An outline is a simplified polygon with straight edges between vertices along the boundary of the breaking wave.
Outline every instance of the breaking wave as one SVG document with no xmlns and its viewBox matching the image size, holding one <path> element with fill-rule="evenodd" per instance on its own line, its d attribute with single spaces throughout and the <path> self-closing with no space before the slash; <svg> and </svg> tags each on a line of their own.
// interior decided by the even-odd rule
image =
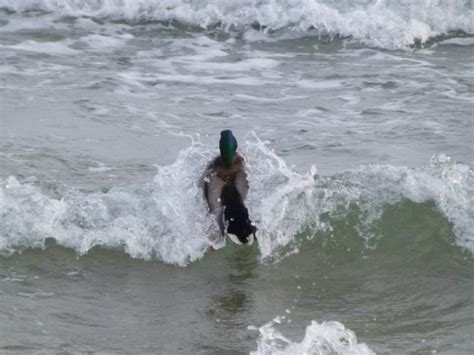
<svg viewBox="0 0 474 355">
<path fill-rule="evenodd" d="M 30 0 L 0 0 L 0 8 L 16 12 L 40 11 L 65 16 L 79 17 L 83 16 L 133 22 L 155 21 L 207 29 L 212 28 L 221 29 L 225 31 L 250 32 L 257 30 L 266 34 L 278 32 L 286 33 L 290 32 L 308 36 L 343 37 L 350 37 L 369 46 L 392 49 L 402 48 L 419 43 L 423 44 L 435 37 L 465 34 L 473 34 L 473 10 L 468 0 L 419 0 L 405 1 L 383 0 L 336 1 L 332 0 L 245 0 L 241 1 L 203 0 Z M 255 36 L 246 36 L 246 38 L 255 38 Z"/>
<path fill-rule="evenodd" d="M 96 246 L 123 248 L 132 258 L 157 259 L 167 263 L 185 265 L 203 257 L 211 244 L 210 240 L 218 230 L 213 218 L 209 216 L 202 194 L 196 183 L 204 168 L 215 152 L 199 141 L 194 141 L 190 147 L 180 152 L 175 163 L 168 166 L 160 166 L 154 180 L 144 185 L 115 186 L 107 191 L 85 191 L 67 186 L 36 181 L 20 181 L 13 176 L 1 181 L 0 200 L 0 252 L 7 254 L 27 248 L 43 248 L 48 238 L 52 238 L 59 244 L 84 254 Z M 450 226 L 457 246 L 474 252 L 474 173 L 467 165 L 455 162 L 445 155 L 434 156 L 428 165 L 416 169 L 386 165 L 371 165 L 329 176 L 318 175 L 315 167 L 303 175 L 290 168 L 261 141 L 250 133 L 242 151 L 248 165 L 251 190 L 247 202 L 251 215 L 258 227 L 258 246 L 262 262 L 275 261 L 298 252 L 304 240 L 321 238 L 325 234 L 334 234 L 334 228 L 341 220 L 352 227 L 351 237 L 362 241 L 367 248 L 376 248 L 378 240 L 392 237 L 374 229 L 390 206 L 406 207 L 403 202 L 409 201 L 421 210 L 424 203 L 432 203 L 437 214 L 432 218 L 444 218 Z"/>
</svg>

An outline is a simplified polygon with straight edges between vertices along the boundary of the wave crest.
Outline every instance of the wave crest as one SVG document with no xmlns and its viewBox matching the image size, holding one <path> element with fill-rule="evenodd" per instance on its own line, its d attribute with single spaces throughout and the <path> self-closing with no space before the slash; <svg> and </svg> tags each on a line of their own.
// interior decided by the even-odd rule
<svg viewBox="0 0 474 355">
<path fill-rule="evenodd" d="M 0 213 L 2 220 L 0 224 L 0 250 L 6 254 L 25 247 L 44 247 L 47 238 L 52 238 L 62 245 L 74 249 L 81 254 L 85 254 L 95 246 L 123 247 L 130 256 L 145 259 L 156 258 L 165 262 L 183 266 L 202 257 L 210 244 L 209 236 L 215 228 L 214 220 L 208 216 L 205 204 L 196 182 L 209 156 L 205 148 L 198 149 L 194 146 L 180 153 L 175 163 L 169 166 L 159 167 L 154 182 L 138 186 L 115 186 L 107 192 L 86 192 L 71 188 L 65 187 L 65 192 L 58 198 L 52 197 L 48 188 L 42 188 L 31 183 L 19 183 L 15 177 L 10 177 L 2 183 L 0 194 Z"/>
<path fill-rule="evenodd" d="M 0 251 L 7 253 L 27 247 L 44 247 L 47 238 L 53 238 L 60 244 L 83 254 L 95 246 L 122 247 L 133 257 L 146 259 L 155 258 L 171 264 L 185 265 L 202 257 L 211 243 L 212 236 L 218 231 L 215 221 L 209 214 L 197 182 L 207 163 L 216 153 L 204 144 L 195 141 L 190 147 L 180 152 L 175 163 L 160 167 L 154 181 L 143 185 L 116 186 L 105 192 L 87 192 L 66 186 L 61 187 L 29 182 L 20 183 L 14 176 L 0 182 Z M 304 174 L 299 174 L 290 168 L 261 141 L 251 133 L 242 148 L 249 170 L 250 191 L 247 202 L 250 213 L 258 228 L 258 244 L 262 261 L 276 261 L 298 251 L 302 241 L 299 235 L 303 234 L 312 239 L 320 233 L 332 231 L 334 221 L 351 219 L 351 210 L 357 209 L 357 219 L 354 226 L 358 238 L 369 246 L 375 246 L 380 236 L 371 232 L 371 227 L 381 219 L 387 205 L 395 205 L 406 199 L 415 203 L 433 202 L 439 212 L 451 223 L 457 245 L 474 252 L 474 173 L 467 165 L 455 162 L 445 155 L 434 156 L 429 165 L 415 169 L 385 165 L 370 165 L 331 176 L 319 176 L 314 167 Z"/>
<path fill-rule="evenodd" d="M 418 43 L 424 43 L 434 37 L 446 35 L 452 32 L 461 31 L 469 34 L 473 34 L 473 10 L 468 1 L 459 0 L 455 1 L 441 0 L 434 2 L 429 0 L 413 1 L 370 0 L 357 2 L 322 0 L 317 1 L 301 0 L 255 0 L 233 1 L 209 0 L 151 0 L 32 0 L 28 1 L 16 0 L 0 0 L 0 7 L 11 11 L 22 12 L 36 10 L 55 13 L 61 16 L 83 16 L 105 18 L 135 22 L 149 21 L 174 22 L 188 26 L 204 28 L 219 28 L 225 30 L 247 31 L 253 27 L 267 33 L 278 31 L 302 32 L 308 35 L 350 37 L 370 46 L 392 49 L 402 48 Z"/>
</svg>

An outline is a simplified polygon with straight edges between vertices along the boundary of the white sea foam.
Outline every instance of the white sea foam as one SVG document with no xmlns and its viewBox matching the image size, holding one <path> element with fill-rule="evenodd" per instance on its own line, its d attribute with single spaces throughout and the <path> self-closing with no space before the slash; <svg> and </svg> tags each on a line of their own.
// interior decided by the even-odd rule
<svg viewBox="0 0 474 355">
<path fill-rule="evenodd" d="M 226 63 L 220 62 L 221 63 L 209 62 L 191 63 L 185 66 L 193 70 L 217 72 L 221 71 L 222 72 L 243 72 L 253 70 L 265 70 L 273 68 L 280 64 L 276 61 L 271 59 L 265 58 L 248 58 L 250 59 L 245 59 L 238 62 L 230 62 Z"/>
<path fill-rule="evenodd" d="M 257 350 L 251 352 L 250 355 L 290 355 L 317 354 L 321 355 L 338 354 L 351 354 L 355 355 L 370 354 L 375 354 L 366 344 L 358 342 L 354 332 L 346 328 L 342 323 L 334 321 L 318 323 L 314 321 L 306 328 L 304 336 L 301 342 L 294 341 L 286 337 L 277 329 L 277 325 L 282 321 L 282 317 L 277 317 L 272 321 L 258 328 L 260 335 L 257 345 Z"/>
<path fill-rule="evenodd" d="M 270 58 L 268 53 L 253 52 L 237 60 L 229 55 L 232 47 L 226 42 L 216 41 L 205 36 L 196 36 L 198 37 L 176 39 L 168 46 L 150 51 L 141 51 L 137 53 L 136 63 L 142 64 L 148 68 L 146 71 L 121 72 L 120 77 L 130 84 L 144 87 L 142 83 L 154 86 L 158 83 L 184 83 L 209 85 L 222 84 L 230 84 L 248 86 L 260 86 L 268 84 L 271 80 L 278 76 L 274 69 L 279 65 L 279 61 Z M 168 56 L 170 52 L 180 54 Z M 150 72 L 149 67 L 156 69 Z"/>
<path fill-rule="evenodd" d="M 235 94 L 235 97 L 241 99 L 245 101 L 252 101 L 262 103 L 274 103 L 288 100 L 303 99 L 307 97 L 303 96 L 294 96 L 288 95 L 280 97 L 266 97 L 256 96 L 245 94 Z"/>
<path fill-rule="evenodd" d="M 190 147 L 180 152 L 174 164 L 160 167 L 154 181 L 145 185 L 118 186 L 105 193 L 95 192 L 88 193 L 65 186 L 60 198 L 50 196 L 49 192 L 29 182 L 21 183 L 13 176 L 0 183 L 0 250 L 5 253 L 26 247 L 42 247 L 47 238 L 53 238 L 60 244 L 74 249 L 80 253 L 86 253 L 95 246 L 122 247 L 133 257 L 148 259 L 155 258 L 168 263 L 183 265 L 203 257 L 210 243 L 209 238 L 218 231 L 214 219 L 209 215 L 197 182 L 202 171 L 215 152 L 202 143 L 194 142 Z M 314 167 L 305 174 L 296 173 L 252 133 L 241 146 L 249 169 L 250 191 L 247 202 L 250 213 L 258 228 L 258 245 L 263 261 L 280 259 L 289 253 L 296 253 L 300 242 L 296 238 L 298 234 L 309 230 L 315 233 L 330 230 L 331 226 L 319 218 L 324 214 L 337 215 L 341 209 L 348 211 L 351 205 L 357 205 L 361 212 L 360 237 L 370 241 L 373 236 L 364 232 L 364 227 L 380 219 L 386 204 L 394 204 L 406 198 L 417 203 L 433 201 L 441 213 L 452 223 L 457 245 L 474 252 L 474 173 L 468 166 L 454 161 L 443 155 L 435 156 L 427 166 L 415 169 L 385 165 L 372 165 L 326 177 L 317 175 Z"/>
<path fill-rule="evenodd" d="M 117 168 L 107 166 L 103 163 L 98 161 L 95 161 L 94 164 L 96 166 L 91 166 L 87 168 L 87 170 L 93 173 L 100 173 L 114 170 Z"/>
<path fill-rule="evenodd" d="M 343 87 L 343 82 L 338 80 L 315 81 L 313 80 L 299 80 L 298 82 L 297 80 L 297 85 L 303 88 L 306 88 L 320 90 L 325 90 L 337 89 Z"/>
<path fill-rule="evenodd" d="M 133 38 L 133 36 L 129 34 L 123 35 L 115 35 L 114 37 L 96 34 L 91 34 L 93 35 L 88 35 L 83 37 L 78 41 L 86 44 L 92 49 L 98 49 L 102 51 L 104 50 L 111 49 L 121 46 L 129 39 Z"/>
<path fill-rule="evenodd" d="M 474 39 L 473 37 L 470 37 L 466 38 L 453 38 L 439 42 L 441 43 L 438 44 L 443 45 L 450 45 L 465 46 L 469 46 L 474 45 Z"/>
<path fill-rule="evenodd" d="M 248 86 L 262 86 L 269 82 L 255 77 L 243 76 L 236 74 L 231 77 L 227 76 L 224 78 L 217 76 L 207 76 L 187 74 L 154 74 L 135 72 L 128 72 L 126 73 L 121 73 L 118 75 L 124 82 L 141 87 L 145 86 L 141 83 L 147 83 L 155 85 L 162 82 L 175 82 L 204 85 L 225 84 L 230 84 Z"/>
<path fill-rule="evenodd" d="M 16 50 L 48 54 L 65 55 L 70 55 L 77 54 L 77 51 L 69 47 L 71 41 L 55 42 L 37 42 L 32 40 L 28 40 L 15 45 L 2 45 L 3 48 L 8 48 Z"/>
<path fill-rule="evenodd" d="M 106 17 L 131 21 L 176 21 L 183 24 L 206 28 L 218 26 L 225 30 L 233 29 L 245 31 L 255 25 L 267 33 L 274 31 L 297 32 L 306 32 L 310 34 L 334 36 L 350 36 L 371 46 L 386 48 L 401 48 L 419 41 L 423 43 L 432 37 L 460 30 L 469 33 L 473 32 L 473 10 L 467 1 L 461 0 L 442 0 L 434 2 L 430 0 L 396 1 L 385 0 L 350 2 L 345 1 L 337 2 L 326 0 L 269 0 L 257 1 L 253 0 L 233 1 L 210 0 L 204 1 L 170 0 L 128 0 L 116 1 L 100 0 L 96 1 L 84 0 L 0 0 L 0 7 L 15 11 L 42 10 L 60 15 L 77 16 Z"/>
</svg>

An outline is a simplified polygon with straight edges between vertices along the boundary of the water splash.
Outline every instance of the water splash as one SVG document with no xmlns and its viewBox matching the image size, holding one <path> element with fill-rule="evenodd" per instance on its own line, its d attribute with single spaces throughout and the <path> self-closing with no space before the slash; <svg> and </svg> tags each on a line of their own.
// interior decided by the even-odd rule
<svg viewBox="0 0 474 355">
<path fill-rule="evenodd" d="M 84 254 L 96 246 L 123 248 L 132 257 L 146 259 L 152 258 L 183 266 L 203 257 L 218 229 L 214 219 L 209 214 L 197 182 L 207 164 L 216 152 L 198 140 L 180 152 L 174 164 L 157 167 L 158 171 L 153 181 L 143 185 L 116 186 L 106 192 L 87 192 L 66 186 L 61 187 L 29 182 L 20 182 L 13 176 L 1 182 L 0 197 L 0 251 L 10 253 L 28 247 L 44 247 L 47 238 L 53 238 L 60 244 Z M 297 236 L 305 231 L 313 237 L 322 232 L 331 231 L 331 224 L 325 216 L 344 219 L 354 205 L 359 212 L 358 237 L 369 244 L 381 236 L 370 234 L 370 226 L 379 221 L 386 206 L 395 204 L 405 199 L 418 203 L 433 201 L 440 212 L 451 222 L 458 246 L 474 251 L 474 173 L 468 166 L 454 161 L 445 155 L 435 156 L 428 165 L 415 169 L 385 165 L 370 165 L 331 176 L 319 176 L 314 166 L 305 174 L 296 173 L 262 141 L 254 134 L 249 134 L 241 146 L 249 171 L 250 190 L 247 202 L 250 213 L 258 228 L 258 244 L 262 262 L 279 260 L 298 251 L 302 241 Z"/>
<path fill-rule="evenodd" d="M 30 183 L 19 183 L 15 177 L 11 177 L 2 183 L 0 194 L 1 209 L 0 248 L 3 252 L 11 252 L 21 247 L 43 247 L 47 238 L 53 238 L 60 244 L 84 254 L 96 246 L 123 247 L 130 256 L 145 259 L 156 258 L 165 262 L 183 266 L 202 257 L 210 244 L 209 236 L 215 228 L 213 219 L 209 218 L 206 207 L 197 183 L 197 179 L 210 156 L 208 150 L 199 143 L 193 143 L 191 147 L 181 152 L 174 164 L 158 168 L 158 173 L 153 182 L 142 186 L 117 186 L 106 193 L 100 192 L 88 193 L 70 188 L 58 199 L 48 196 L 48 192 Z"/>
<path fill-rule="evenodd" d="M 433 156 L 429 165 L 416 169 L 386 165 L 369 165 L 330 176 L 318 176 L 314 166 L 306 174 L 299 174 L 291 170 L 282 159 L 274 154 L 265 143 L 254 137 L 246 142 L 244 152 L 247 159 L 250 172 L 250 181 L 249 208 L 259 227 L 259 244 L 262 260 L 277 260 L 290 254 L 297 253 L 299 244 L 294 236 L 309 230 L 312 235 L 321 232 L 330 231 L 333 227 L 320 217 L 327 215 L 335 218 L 349 211 L 351 206 L 357 206 L 360 213 L 359 235 L 369 243 L 376 237 L 367 232 L 373 224 L 380 220 L 386 205 L 392 205 L 406 199 L 418 203 L 434 201 L 438 209 L 453 225 L 457 245 L 474 252 L 474 172 L 466 165 L 456 162 L 444 155 Z"/>
<path fill-rule="evenodd" d="M 359 355 L 366 354 L 375 354 L 365 343 L 358 343 L 355 333 L 347 328 L 341 323 L 335 321 L 319 323 L 313 320 L 310 325 L 306 328 L 304 336 L 301 342 L 292 341 L 283 335 L 276 327 L 283 320 L 280 316 L 271 321 L 258 329 L 260 336 L 257 343 L 257 350 L 250 353 L 252 355 L 258 355 L 313 354 L 355 354 Z M 251 326 L 250 329 L 256 329 Z"/>
</svg>

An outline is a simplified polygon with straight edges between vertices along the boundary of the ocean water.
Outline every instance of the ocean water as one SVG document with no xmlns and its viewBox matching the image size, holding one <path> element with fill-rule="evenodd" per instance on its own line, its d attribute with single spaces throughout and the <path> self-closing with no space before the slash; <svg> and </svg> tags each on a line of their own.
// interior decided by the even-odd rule
<svg viewBox="0 0 474 355">
<path fill-rule="evenodd" d="M 99 353 L 222 354 L 369 354 L 417 353 L 470 354 L 474 351 L 474 249 L 473 9 L 471 1 L 441 0 L 135 0 L 0 0 L 0 353 Z M 251 247 L 239 247 L 229 242 L 209 248 L 218 228 L 207 210 L 196 182 L 209 161 L 218 153 L 219 131 L 232 128 L 249 171 L 250 190 L 247 205 L 258 230 L 258 242 Z"/>
</svg>

